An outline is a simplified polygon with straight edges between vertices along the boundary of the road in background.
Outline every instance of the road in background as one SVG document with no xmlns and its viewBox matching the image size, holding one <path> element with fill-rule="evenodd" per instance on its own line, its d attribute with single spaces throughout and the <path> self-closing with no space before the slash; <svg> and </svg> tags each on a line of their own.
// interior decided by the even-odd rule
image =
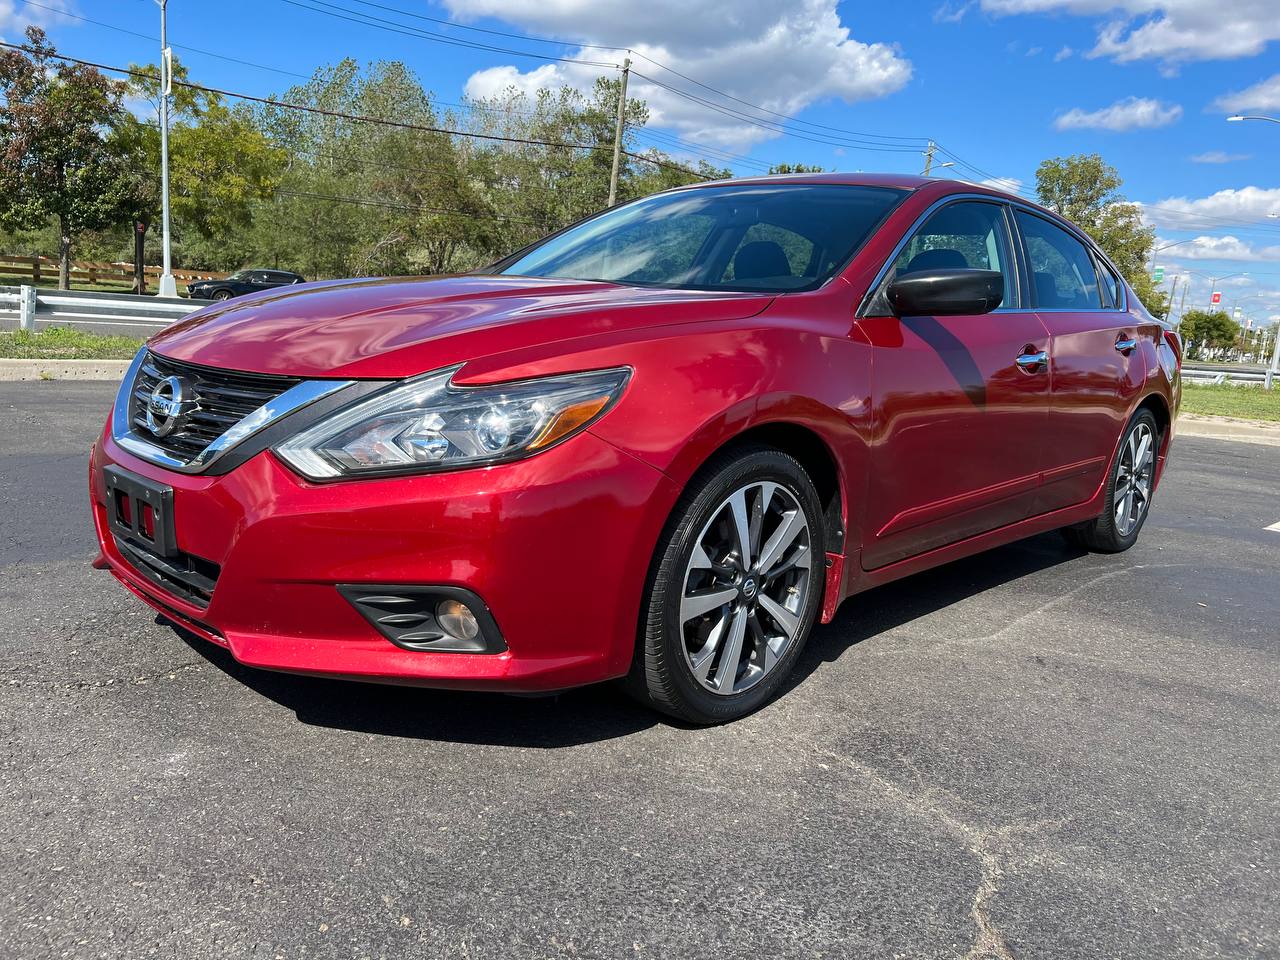
<svg viewBox="0 0 1280 960">
<path fill-rule="evenodd" d="M 603 957 L 1275 957 L 1280 951 L 1275 905 L 1280 901 L 1280 534 L 1263 529 L 1280 519 L 1280 448 L 1181 438 L 1139 544 L 1123 556 L 1081 555 L 1050 534 L 858 596 L 813 636 L 786 697 L 740 723 L 711 730 L 672 726 L 601 686 L 542 700 L 382 687 L 248 671 L 213 646 L 166 627 L 104 572 L 94 571 L 85 492 L 86 452 L 113 393 L 108 383 L 0 383 L 0 636 L 0 732 L 0 956 L 43 957 Z"/>
</svg>

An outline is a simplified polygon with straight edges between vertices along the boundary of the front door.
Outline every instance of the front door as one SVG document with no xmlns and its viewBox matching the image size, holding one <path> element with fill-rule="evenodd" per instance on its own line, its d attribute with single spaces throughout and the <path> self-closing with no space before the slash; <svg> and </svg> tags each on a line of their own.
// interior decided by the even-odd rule
<svg viewBox="0 0 1280 960">
<path fill-rule="evenodd" d="M 886 279 L 921 269 L 964 267 L 1002 271 L 1005 279 L 1005 303 L 991 314 L 929 317 L 870 316 L 858 322 L 872 345 L 871 379 L 876 428 L 865 514 L 864 568 L 873 569 L 1024 519 L 1033 511 L 1048 413 L 1048 333 L 1037 315 L 1023 305 L 1004 204 L 964 199 L 938 209 L 902 249 Z"/>
</svg>

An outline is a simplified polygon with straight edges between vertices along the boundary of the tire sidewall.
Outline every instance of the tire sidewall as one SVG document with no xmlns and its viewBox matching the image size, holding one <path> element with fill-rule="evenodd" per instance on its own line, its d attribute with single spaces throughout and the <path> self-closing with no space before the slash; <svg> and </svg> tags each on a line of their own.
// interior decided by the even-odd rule
<svg viewBox="0 0 1280 960">
<path fill-rule="evenodd" d="M 1157 422 L 1150 411 L 1143 409 L 1132 418 L 1124 431 L 1113 462 L 1109 479 L 1103 519 L 1109 536 L 1116 551 L 1126 550 L 1135 543 L 1150 513 L 1151 501 L 1155 491 L 1155 469 L 1152 474 L 1152 486 L 1148 500 L 1137 523 L 1127 536 L 1121 536 L 1115 524 L 1115 498 L 1119 471 L 1125 448 L 1131 435 L 1140 423 L 1146 423 L 1152 431 L 1155 447 L 1153 455 L 1158 461 L 1159 451 L 1162 439 Z"/>
<path fill-rule="evenodd" d="M 820 611 L 825 583 L 825 547 L 822 509 L 810 478 L 793 458 L 778 451 L 758 451 L 727 465 L 711 475 L 689 505 L 667 541 L 668 547 L 655 576 L 667 578 L 658 642 L 664 646 L 663 659 L 669 666 L 670 680 L 691 719 L 711 723 L 734 719 L 753 711 L 772 698 L 791 671 L 803 648 Z M 797 636 L 771 673 L 749 689 L 729 696 L 719 696 L 704 689 L 693 676 L 685 655 L 682 625 L 679 621 L 679 600 L 683 597 L 685 574 L 699 533 L 732 491 L 758 481 L 771 481 L 784 486 L 800 505 L 808 523 L 813 563 Z"/>
</svg>

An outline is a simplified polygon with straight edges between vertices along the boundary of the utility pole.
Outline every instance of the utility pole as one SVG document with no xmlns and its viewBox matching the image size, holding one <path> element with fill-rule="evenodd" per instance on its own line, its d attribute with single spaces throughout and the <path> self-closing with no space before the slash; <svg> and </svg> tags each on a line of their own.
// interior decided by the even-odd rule
<svg viewBox="0 0 1280 960">
<path fill-rule="evenodd" d="M 167 0 L 157 0 L 161 14 L 160 40 L 161 44 L 160 134 L 161 142 L 163 271 L 159 280 L 158 295 L 164 297 L 177 297 L 176 282 L 171 270 L 170 190 L 169 179 L 168 146 L 169 116 L 169 100 L 172 90 L 172 52 L 167 43 Z"/>
<path fill-rule="evenodd" d="M 1173 311 L 1173 306 L 1176 299 L 1176 294 L 1180 275 L 1175 274 L 1173 278 L 1169 300 L 1169 308 L 1166 320 L 1171 318 Z"/>
<path fill-rule="evenodd" d="M 1183 288 L 1183 292 L 1181 300 L 1179 304 L 1178 313 L 1178 324 L 1175 325 L 1175 328 L 1180 328 L 1182 318 L 1185 314 L 1185 304 L 1190 283 L 1189 277 Z"/>
<path fill-rule="evenodd" d="M 928 177 L 930 175 L 936 149 L 936 145 L 931 138 L 928 142 L 927 148 L 924 153 L 925 163 L 922 176 Z"/>
<path fill-rule="evenodd" d="M 621 76 L 620 92 L 616 119 L 614 144 L 608 201 L 610 207 L 615 204 L 620 167 L 625 118 L 629 72 L 631 61 L 629 57 L 624 60 Z"/>
</svg>

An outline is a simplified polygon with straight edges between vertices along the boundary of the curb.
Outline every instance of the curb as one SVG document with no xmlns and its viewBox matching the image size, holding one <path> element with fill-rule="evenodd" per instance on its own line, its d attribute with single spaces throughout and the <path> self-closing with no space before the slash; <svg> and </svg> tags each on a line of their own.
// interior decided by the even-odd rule
<svg viewBox="0 0 1280 960">
<path fill-rule="evenodd" d="M 1200 415 L 1183 414 L 1178 417 L 1176 427 L 1178 435 L 1269 445 L 1280 446 L 1280 423 L 1273 423 Z"/>
<path fill-rule="evenodd" d="M 0 359 L 0 382 L 43 380 L 86 380 L 119 382 L 127 371 L 130 361 L 122 360 L 55 359 L 42 360 L 20 359 Z"/>
</svg>

